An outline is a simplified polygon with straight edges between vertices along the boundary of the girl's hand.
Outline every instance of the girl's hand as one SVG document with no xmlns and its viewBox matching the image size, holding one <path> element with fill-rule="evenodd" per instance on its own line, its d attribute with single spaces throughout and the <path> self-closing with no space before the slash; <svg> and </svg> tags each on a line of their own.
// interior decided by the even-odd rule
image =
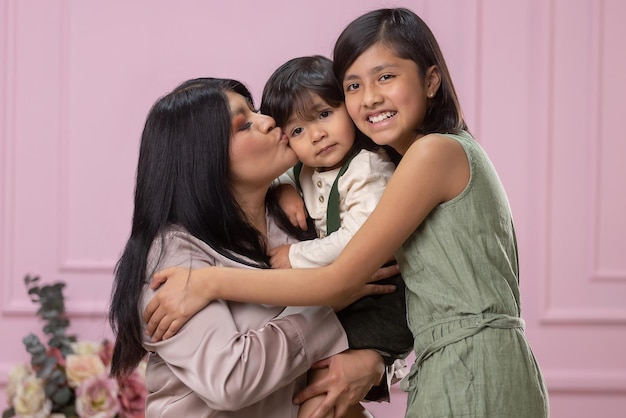
<svg viewBox="0 0 626 418">
<path fill-rule="evenodd" d="M 379 384 L 385 372 L 385 367 L 382 357 L 373 350 L 348 350 L 312 365 L 316 368 L 328 368 L 328 372 L 324 377 L 308 386 L 296 395 L 293 402 L 299 404 L 317 395 L 326 394 L 325 398 L 309 418 L 318 418 L 323 417 L 335 407 L 335 416 L 343 416 L 350 405 L 355 405 L 367 394 L 372 387 Z"/>
<path fill-rule="evenodd" d="M 146 307 L 143 318 L 147 325 L 146 334 L 152 337 L 153 341 L 158 341 L 169 338 L 177 333 L 180 328 L 194 315 L 207 305 L 211 300 L 205 297 L 204 292 L 195 286 L 194 271 L 188 268 L 173 267 L 157 272 L 153 277 L 150 287 L 154 289 L 161 287 Z"/>
<path fill-rule="evenodd" d="M 372 276 L 371 282 L 373 282 L 384 279 L 389 278 L 400 273 L 400 269 L 398 264 L 393 261 L 387 263 L 376 271 Z M 390 293 L 389 291 L 385 293 Z"/>
<path fill-rule="evenodd" d="M 289 258 L 289 251 L 291 244 L 286 244 L 288 245 L 284 245 L 270 249 L 268 253 L 270 257 L 270 264 L 272 268 L 277 269 L 282 269 L 280 268 L 288 269 L 292 267 Z"/>
<path fill-rule="evenodd" d="M 306 231 L 308 228 L 306 219 L 307 215 L 303 199 L 294 187 L 288 184 L 284 184 L 277 187 L 278 204 L 288 218 L 292 225 Z"/>
<path fill-rule="evenodd" d="M 342 300 L 340 304 L 332 305 L 333 310 L 337 312 L 363 297 L 373 295 L 379 295 L 392 293 L 396 291 L 396 286 L 389 284 L 366 284 L 361 286 L 359 292 L 353 295 L 352 297 Z M 380 280 L 388 278 L 400 273 L 399 265 L 395 264 L 390 265 L 386 265 L 377 270 L 371 278 L 370 282 L 374 282 Z"/>
</svg>

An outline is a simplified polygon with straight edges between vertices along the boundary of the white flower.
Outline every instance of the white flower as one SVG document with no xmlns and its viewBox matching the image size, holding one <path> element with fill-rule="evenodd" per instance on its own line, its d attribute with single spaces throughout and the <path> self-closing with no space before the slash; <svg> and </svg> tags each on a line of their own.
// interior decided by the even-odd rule
<svg viewBox="0 0 626 418">
<path fill-rule="evenodd" d="M 23 381 L 27 378 L 35 375 L 34 371 L 33 371 L 31 366 L 28 362 L 27 364 L 19 364 L 15 366 L 10 370 L 9 375 L 9 380 L 8 385 L 6 390 L 8 403 L 12 406 L 13 398 L 16 394 L 18 386 L 21 386 Z"/>
<path fill-rule="evenodd" d="M 52 407 L 52 402 L 46 398 L 42 380 L 32 375 L 27 377 L 16 387 L 16 391 L 12 402 L 16 415 L 22 418 L 47 418 L 51 411 Z"/>
<path fill-rule="evenodd" d="M 81 341 L 70 344 L 74 354 L 81 355 L 91 354 L 98 355 L 100 351 L 101 347 L 101 343 L 92 341 Z"/>
</svg>

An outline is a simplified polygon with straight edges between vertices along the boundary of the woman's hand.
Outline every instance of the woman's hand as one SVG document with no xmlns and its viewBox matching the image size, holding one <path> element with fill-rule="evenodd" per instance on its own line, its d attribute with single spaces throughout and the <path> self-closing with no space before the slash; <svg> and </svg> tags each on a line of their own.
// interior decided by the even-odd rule
<svg viewBox="0 0 626 418">
<path fill-rule="evenodd" d="M 296 189 L 291 184 L 283 184 L 276 187 L 279 205 L 293 226 L 298 227 L 305 231 L 309 228 L 306 220 L 307 216 L 304 201 Z"/>
<path fill-rule="evenodd" d="M 317 395 L 326 394 L 325 398 L 309 418 L 321 418 L 334 407 L 336 417 L 343 416 L 350 405 L 358 403 L 369 391 L 372 387 L 379 384 L 385 372 L 385 366 L 382 357 L 373 350 L 348 350 L 312 365 L 316 368 L 328 367 L 328 373 L 318 381 L 308 386 L 296 395 L 294 402 L 298 404 Z"/>
<path fill-rule="evenodd" d="M 159 341 L 175 335 L 182 326 L 194 315 L 207 305 L 211 300 L 206 297 L 201 289 L 194 285 L 195 281 L 194 276 L 195 271 L 188 268 L 174 267 L 157 272 L 153 277 L 150 287 L 159 290 L 148 304 L 142 317 L 147 324 L 146 334 L 152 337 L 153 341 Z"/>
</svg>

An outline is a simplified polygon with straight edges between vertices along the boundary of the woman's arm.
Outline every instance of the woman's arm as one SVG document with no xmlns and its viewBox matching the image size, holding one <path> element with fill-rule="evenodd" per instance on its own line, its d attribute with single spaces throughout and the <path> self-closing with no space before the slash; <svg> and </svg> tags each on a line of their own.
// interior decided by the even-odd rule
<svg viewBox="0 0 626 418">
<path fill-rule="evenodd" d="M 274 319 L 268 318 L 268 322 L 251 330 L 241 329 L 237 323 L 242 321 L 242 310 L 251 309 L 246 315 L 253 316 L 252 323 L 268 313 L 257 305 L 248 307 L 242 305 L 229 307 L 225 301 L 215 301 L 198 313 L 172 338 L 159 342 L 145 341 L 145 348 L 157 353 L 167 364 L 170 376 L 156 376 L 167 382 L 174 377 L 188 387 L 211 408 L 218 410 L 236 410 L 258 402 L 274 391 L 293 381 L 308 370 L 312 362 L 340 352 L 348 347 L 340 325 L 332 311 L 327 308 L 304 308 L 298 313 Z M 234 311 L 239 312 L 237 322 L 233 316 Z"/>
</svg>

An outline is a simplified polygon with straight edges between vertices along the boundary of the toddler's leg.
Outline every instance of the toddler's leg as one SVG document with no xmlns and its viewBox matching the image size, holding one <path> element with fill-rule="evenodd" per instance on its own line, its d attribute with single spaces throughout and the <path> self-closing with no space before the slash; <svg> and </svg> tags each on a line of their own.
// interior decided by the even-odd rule
<svg viewBox="0 0 626 418">
<path fill-rule="evenodd" d="M 358 404 L 350 407 L 344 416 L 344 418 L 375 418 L 371 413 L 360 404 Z"/>
<path fill-rule="evenodd" d="M 324 399 L 325 395 L 319 395 L 309 399 L 301 404 L 299 410 L 298 414 L 298 418 L 308 418 L 314 411 L 317 407 Z M 327 373 L 327 369 L 310 369 L 308 372 L 308 384 L 318 381 Z M 325 418 L 334 418 L 334 409 L 327 414 L 326 414 Z"/>
</svg>

